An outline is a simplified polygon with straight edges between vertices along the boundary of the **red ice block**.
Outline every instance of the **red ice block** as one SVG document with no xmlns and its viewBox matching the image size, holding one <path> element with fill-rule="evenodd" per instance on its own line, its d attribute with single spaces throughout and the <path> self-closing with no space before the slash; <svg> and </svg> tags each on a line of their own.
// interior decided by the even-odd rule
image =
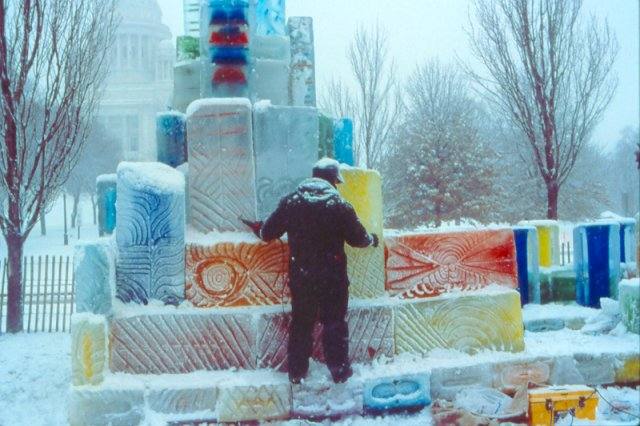
<svg viewBox="0 0 640 426">
<path fill-rule="evenodd" d="M 246 76 L 243 68 L 238 66 L 218 66 L 214 73 L 213 80 L 214 84 L 246 84 L 247 82 Z"/>
<path fill-rule="evenodd" d="M 517 288 L 517 269 L 514 239 L 512 229 L 499 230 L 462 231 L 443 233 L 398 235 L 385 238 L 386 262 L 386 290 L 392 294 L 399 294 L 405 298 L 417 298 L 432 297 L 455 290 L 475 290 L 493 284 L 497 284 L 512 288 Z"/>
</svg>

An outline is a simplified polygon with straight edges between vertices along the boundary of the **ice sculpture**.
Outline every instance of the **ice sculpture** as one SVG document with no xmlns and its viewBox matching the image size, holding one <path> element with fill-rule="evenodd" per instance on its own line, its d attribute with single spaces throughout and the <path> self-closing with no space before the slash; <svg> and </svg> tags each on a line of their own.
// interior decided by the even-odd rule
<svg viewBox="0 0 640 426">
<path fill-rule="evenodd" d="M 630 218 L 620 221 L 620 251 L 621 263 L 628 263 L 636 262 L 635 256 L 637 249 L 637 242 L 635 237 L 637 224 L 634 218 Z"/>
<path fill-rule="evenodd" d="M 104 379 L 107 366 L 107 324 L 105 316 L 86 313 L 77 313 L 73 318 L 71 326 L 72 344 L 71 352 L 72 374 L 72 380 L 74 385 L 95 385 L 101 383 Z"/>
<path fill-rule="evenodd" d="M 76 283 L 76 312 L 87 312 L 97 314 L 108 314 L 111 309 L 114 290 L 111 285 L 115 280 L 115 254 L 109 240 L 78 244 L 75 251 L 74 260 L 74 279 Z"/>
<path fill-rule="evenodd" d="M 286 34 L 285 7 L 285 0 L 259 0 L 256 4 L 256 26 L 255 33 L 260 36 L 283 36 Z"/>
<path fill-rule="evenodd" d="M 573 233 L 574 253 L 574 266 L 576 278 L 576 295 L 578 303 L 585 306 L 600 307 L 600 298 L 605 297 L 617 298 L 617 287 L 620 277 L 620 224 L 612 223 L 600 223 L 584 224 L 576 226 Z"/>
<path fill-rule="evenodd" d="M 335 158 L 334 139 L 334 120 L 324 114 L 320 113 L 318 119 L 319 117 L 319 141 L 318 158 L 325 158 L 323 157 Z"/>
<path fill-rule="evenodd" d="M 248 16 L 249 10 L 249 0 L 217 0 L 204 3 L 201 12 L 201 50 L 207 53 L 202 56 L 203 66 L 201 72 L 201 97 L 208 97 L 213 96 L 220 97 L 242 97 L 247 95 L 248 86 L 249 42 L 250 37 Z"/>
<path fill-rule="evenodd" d="M 185 184 L 183 174 L 166 165 L 159 163 L 134 163 L 122 162 L 118 167 L 119 208 L 117 214 L 117 228 L 116 239 L 119 252 L 116 271 L 116 293 L 119 299 L 125 302 L 147 303 L 149 299 L 158 299 L 171 304 L 178 304 L 184 297 L 184 280 Z"/>
<path fill-rule="evenodd" d="M 116 210 L 117 188 L 117 178 L 116 174 L 105 174 L 97 177 L 96 182 L 98 213 L 99 236 L 109 235 L 113 233 L 116 225 Z"/>
<path fill-rule="evenodd" d="M 427 374 L 417 374 L 413 375 L 406 375 L 378 378 L 369 380 L 364 384 L 363 391 L 363 402 L 365 412 L 374 415 L 397 410 L 413 410 L 423 408 L 431 403 L 430 388 L 430 376 Z"/>
<path fill-rule="evenodd" d="M 157 161 L 163 163 L 175 168 L 187 161 L 186 130 L 186 118 L 183 113 L 175 111 L 158 113 L 156 117 L 156 129 Z"/>
<path fill-rule="evenodd" d="M 399 294 L 404 298 L 424 298 L 461 290 L 477 290 L 492 284 L 498 284 L 512 288 L 517 288 L 517 271 L 513 232 L 509 229 L 499 230 L 461 231 L 457 232 L 426 234 L 422 233 L 391 235 L 384 238 L 387 249 L 386 289 L 393 294 Z"/>
<path fill-rule="evenodd" d="M 269 420 L 284 419 L 289 416 L 292 401 L 291 386 L 287 383 L 261 383 L 241 385 L 220 386 L 217 408 L 218 420 L 222 422 L 239 422 L 247 420 Z"/>
<path fill-rule="evenodd" d="M 257 214 L 252 129 L 252 108 L 248 99 L 232 98 L 198 100 L 190 105 L 187 114 L 187 126 L 189 169 L 189 216 L 191 225 L 197 230 L 204 233 L 215 231 L 243 231 L 247 229 L 237 218 L 255 219 Z"/>
<path fill-rule="evenodd" d="M 640 280 L 636 278 L 632 280 L 623 280 L 619 285 L 619 294 L 620 308 L 622 316 L 622 320 L 628 330 L 636 334 L 640 334 Z"/>
<path fill-rule="evenodd" d="M 263 100 L 269 100 L 275 105 L 288 105 L 289 64 L 289 60 L 264 59 L 255 58 L 251 72 L 251 78 L 250 97 L 253 102 L 257 102 Z"/>
<path fill-rule="evenodd" d="M 312 18 L 306 17 L 291 17 L 288 21 L 288 28 L 291 40 L 291 57 L 289 91 L 289 101 L 291 105 L 298 106 L 316 106 L 315 67 L 313 24 Z"/>
<path fill-rule="evenodd" d="M 557 221 L 549 220 L 539 220 L 537 221 L 523 221 L 519 223 L 519 225 L 528 226 L 535 226 L 538 232 L 539 256 L 540 267 L 548 268 L 554 265 L 560 265 L 560 254 L 559 250 L 560 246 L 559 239 L 559 226 Z"/>
<path fill-rule="evenodd" d="M 540 303 L 539 286 L 540 277 L 539 276 L 539 263 L 538 256 L 539 252 L 537 234 L 537 228 L 530 226 L 521 226 L 519 227 L 514 227 L 514 233 L 517 261 L 518 282 L 522 305 L 531 302 Z"/>
<path fill-rule="evenodd" d="M 175 109 L 182 112 L 186 112 L 188 105 L 200 97 L 200 82 L 202 65 L 200 59 L 182 61 L 175 65 L 174 70 L 174 77 L 173 100 L 172 104 Z"/>
<path fill-rule="evenodd" d="M 353 135 L 353 120 L 346 118 L 335 120 L 333 128 L 335 156 L 336 160 L 341 163 L 353 166 L 354 162 Z"/>
<path fill-rule="evenodd" d="M 267 100 L 254 105 L 254 145 L 256 160 L 256 184 L 258 208 L 258 217 L 264 219 L 275 210 L 281 197 L 294 190 L 301 181 L 310 176 L 310 171 L 317 160 L 318 132 L 317 109 L 309 107 L 292 107 L 271 105 Z"/>
</svg>

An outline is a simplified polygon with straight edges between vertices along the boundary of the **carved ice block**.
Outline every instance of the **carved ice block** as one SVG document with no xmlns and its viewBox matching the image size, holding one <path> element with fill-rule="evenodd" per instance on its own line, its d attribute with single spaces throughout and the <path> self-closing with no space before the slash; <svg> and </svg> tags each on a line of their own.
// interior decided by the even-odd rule
<svg viewBox="0 0 640 426">
<path fill-rule="evenodd" d="M 203 307 L 243 306 L 258 305 L 272 305 L 287 302 L 289 295 L 287 284 L 288 264 L 288 246 L 280 241 L 265 243 L 256 240 L 252 242 L 223 242 L 212 244 L 191 243 L 187 245 L 186 266 L 186 298 L 196 306 Z"/>
<path fill-rule="evenodd" d="M 290 104 L 297 106 L 316 106 L 315 62 L 313 24 L 313 20 L 309 17 L 291 17 L 288 21 L 288 30 L 291 41 L 291 63 L 289 88 Z"/>
<path fill-rule="evenodd" d="M 358 298 L 370 298 L 379 296 L 384 294 L 384 249 L 382 239 L 383 216 L 382 211 L 383 207 L 381 177 L 377 171 L 360 169 L 349 167 L 341 167 L 341 173 L 344 179 L 344 183 L 338 185 L 338 190 L 343 198 L 352 204 L 361 222 L 370 233 L 376 233 L 381 240 L 378 248 L 370 247 L 363 249 L 353 248 L 346 245 L 345 250 L 347 255 L 349 280 L 351 284 L 350 291 L 351 295 Z"/>
<path fill-rule="evenodd" d="M 72 375 L 72 381 L 74 385 L 96 385 L 103 382 L 107 365 L 107 324 L 105 316 L 86 313 L 78 313 L 73 316 L 71 326 L 72 344 L 71 353 Z"/>
<path fill-rule="evenodd" d="M 363 303 L 350 306 L 347 316 L 349 331 L 349 361 L 356 363 L 369 363 L 381 356 L 392 357 L 394 353 L 394 334 L 393 317 L 391 307 L 383 304 L 367 305 Z M 282 371 L 287 370 L 287 346 L 290 323 L 290 312 L 283 313 L 278 310 L 261 315 L 258 324 L 258 368 L 273 368 Z M 324 363 L 324 355 L 321 341 L 322 325 L 317 323 L 314 332 L 312 357 Z"/>
<path fill-rule="evenodd" d="M 144 418 L 144 387 L 141 385 L 127 388 L 112 386 L 108 388 L 99 387 L 95 388 L 85 386 L 72 388 L 69 398 L 69 412 L 68 418 L 70 426 L 127 426 L 141 424 Z"/>
<path fill-rule="evenodd" d="M 333 130 L 334 136 L 335 158 L 341 163 L 353 166 L 354 164 L 354 147 L 353 143 L 354 139 L 353 129 L 353 121 L 348 118 L 341 118 L 343 119 L 335 120 Z"/>
<path fill-rule="evenodd" d="M 266 100 L 255 105 L 254 118 L 256 169 L 256 185 L 258 197 L 258 216 L 263 219 L 269 216 L 277 207 L 280 199 L 295 189 L 300 182 L 311 175 L 312 167 L 317 160 L 318 130 L 317 109 L 310 107 L 293 107 L 272 105 Z"/>
<path fill-rule="evenodd" d="M 576 279 L 576 295 L 578 303 L 585 306 L 600 307 L 600 298 L 605 297 L 617 298 L 618 284 L 620 280 L 620 225 L 616 223 L 606 223 L 602 222 L 578 225 L 573 230 L 574 250 L 574 267 Z"/>
<path fill-rule="evenodd" d="M 256 366 L 255 331 L 253 319 L 250 313 L 231 312 L 226 310 L 200 314 L 159 314 L 117 318 L 112 321 L 110 333 L 110 367 L 112 371 L 134 374 L 174 374 L 185 373 L 201 370 L 216 370 L 233 368 L 252 369 Z"/>
<path fill-rule="evenodd" d="M 516 251 L 518 282 L 522 305 L 531 302 L 540 304 L 540 299 L 539 288 L 540 278 L 538 254 L 537 228 L 530 226 L 522 226 L 513 228 Z"/>
<path fill-rule="evenodd" d="M 158 299 L 171 304 L 178 304 L 184 297 L 184 275 L 185 185 L 183 174 L 167 165 L 159 163 L 132 163 L 122 162 L 118 168 L 118 186 L 119 190 L 117 220 L 117 234 L 118 258 L 116 270 L 116 296 L 125 302 L 147 303 L 149 299 Z"/>
<path fill-rule="evenodd" d="M 187 114 L 187 127 L 189 158 L 189 216 L 191 225 L 197 230 L 204 233 L 215 231 L 245 231 L 246 227 L 238 220 L 239 216 L 252 220 L 256 218 L 256 197 L 252 132 L 251 104 L 248 99 L 240 98 L 226 99 L 202 99 L 191 104 Z"/>
<path fill-rule="evenodd" d="M 636 334 L 640 334 L 640 281 L 637 277 L 636 279 L 626 280 L 621 281 L 619 285 L 619 294 L 620 308 L 622 316 L 622 320 L 628 330 Z"/>
<path fill-rule="evenodd" d="M 559 230 L 559 225 L 557 221 L 549 220 L 540 220 L 536 221 L 523 221 L 519 223 L 519 225 L 536 227 L 538 232 L 539 254 L 539 262 L 540 267 L 549 267 L 560 264 L 560 253 Z"/>
<path fill-rule="evenodd" d="M 620 253 L 621 263 L 631 263 L 636 262 L 635 256 L 637 249 L 637 242 L 635 237 L 637 224 L 634 218 L 623 220 L 620 221 Z"/>
<path fill-rule="evenodd" d="M 158 113 L 156 117 L 156 129 L 157 161 L 163 163 L 175 168 L 187 161 L 186 130 L 186 118 L 183 113 L 175 111 Z"/>
<path fill-rule="evenodd" d="M 286 33 L 285 6 L 285 0 L 261 0 L 257 2 L 256 9 L 256 27 L 255 31 L 258 36 L 284 36 Z"/>
<path fill-rule="evenodd" d="M 288 105 L 289 61 L 289 60 L 264 59 L 258 58 L 254 60 L 250 75 L 250 97 L 254 103 L 263 100 L 269 100 L 275 105 Z"/>
<path fill-rule="evenodd" d="M 146 397 L 149 408 L 158 413 L 173 414 L 186 414 L 201 411 L 214 411 L 218 396 L 218 388 L 213 384 L 196 383 L 185 385 L 172 385 L 172 387 L 156 389 L 152 388 L 147 391 Z"/>
<path fill-rule="evenodd" d="M 219 392 L 219 397 L 217 405 L 218 420 L 224 422 L 233 422 L 253 420 L 264 420 L 283 419 L 288 418 L 291 410 L 291 403 L 292 397 L 291 390 L 291 386 L 286 383 L 260 384 L 241 386 L 235 385 L 221 386 Z"/>
<path fill-rule="evenodd" d="M 186 112 L 190 103 L 200 98 L 200 83 L 202 64 L 201 59 L 192 59 L 177 63 L 174 67 L 174 77 L 173 98 L 172 107 L 181 112 Z"/>
<path fill-rule="evenodd" d="M 103 175 L 99 175 L 96 179 L 96 185 L 98 213 L 99 236 L 110 235 L 113 233 L 116 225 L 116 210 L 117 188 L 117 174 L 105 174 Z"/>
<path fill-rule="evenodd" d="M 335 158 L 334 139 L 334 120 L 331 118 L 319 112 L 319 137 L 318 158 L 325 158 L 323 157 Z"/>
<path fill-rule="evenodd" d="M 458 290 L 477 290 L 492 284 L 497 284 L 512 288 L 517 288 L 517 273 L 513 231 L 509 229 L 497 230 L 465 231 L 427 234 L 406 234 L 390 235 L 384 239 L 387 252 L 386 289 L 393 294 L 400 294 L 404 298 L 418 298 L 431 297 Z"/>
<path fill-rule="evenodd" d="M 76 312 L 88 312 L 96 314 L 107 314 L 111 311 L 112 301 L 115 291 L 115 254 L 109 240 L 101 240 L 96 242 L 77 244 L 74 259 L 74 274 L 76 297 Z"/>
<path fill-rule="evenodd" d="M 321 381 L 305 380 L 303 384 L 292 385 L 293 399 L 292 397 L 293 404 L 292 413 L 295 418 L 317 418 L 338 417 L 363 414 L 363 385 L 361 381 L 353 378 L 343 384 L 337 385 L 329 381 Z"/>
<path fill-rule="evenodd" d="M 420 409 L 430 404 L 431 400 L 430 393 L 430 378 L 429 374 L 414 374 L 391 377 L 385 377 L 372 379 L 365 382 L 363 391 L 365 412 L 373 414 L 380 414 L 391 411 L 398 410 L 403 410 Z"/>
<path fill-rule="evenodd" d="M 434 369 L 431 374 L 430 391 L 433 399 L 445 399 L 450 401 L 454 400 L 456 395 L 462 390 L 472 387 L 492 387 L 494 376 L 494 372 L 490 364 L 479 364 L 479 365 L 460 367 L 438 368 Z"/>
<path fill-rule="evenodd" d="M 454 349 L 471 353 L 485 349 L 516 352 L 524 350 L 522 318 L 519 295 L 516 291 L 510 290 L 503 291 L 483 290 L 480 292 L 451 294 L 399 304 L 395 308 L 395 337 L 396 353 L 406 352 L 424 354 L 436 348 Z"/>
</svg>

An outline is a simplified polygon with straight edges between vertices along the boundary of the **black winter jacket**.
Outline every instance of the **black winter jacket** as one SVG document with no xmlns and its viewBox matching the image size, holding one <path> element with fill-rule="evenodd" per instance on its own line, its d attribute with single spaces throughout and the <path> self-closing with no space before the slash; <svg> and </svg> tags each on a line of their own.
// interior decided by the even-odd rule
<svg viewBox="0 0 640 426">
<path fill-rule="evenodd" d="M 287 232 L 290 254 L 290 285 L 305 284 L 305 281 L 324 281 L 328 280 L 348 286 L 346 255 L 344 249 L 345 242 L 351 246 L 364 248 L 372 244 L 374 240 L 358 219 L 354 209 L 329 182 L 318 178 L 310 178 L 303 181 L 296 190 L 280 200 L 278 207 L 265 222 L 261 231 L 262 240 L 268 241 L 278 238 Z"/>
</svg>

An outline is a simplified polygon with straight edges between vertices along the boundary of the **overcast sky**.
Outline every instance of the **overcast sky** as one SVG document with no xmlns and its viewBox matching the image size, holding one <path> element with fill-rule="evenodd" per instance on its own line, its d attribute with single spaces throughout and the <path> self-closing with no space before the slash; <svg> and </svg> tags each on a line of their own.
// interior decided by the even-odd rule
<svg viewBox="0 0 640 426">
<path fill-rule="evenodd" d="M 465 29 L 468 22 L 470 0 L 362 0 L 287 0 L 287 16 L 311 16 L 314 20 L 316 59 L 316 69 L 319 93 L 332 76 L 338 77 L 350 74 L 345 52 L 358 25 L 372 26 L 378 21 L 388 32 L 391 52 L 397 62 L 399 72 L 403 75 L 410 73 L 416 65 L 436 56 L 445 62 L 453 62 L 458 57 L 464 59 L 470 56 Z M 620 49 L 615 68 L 619 81 L 617 93 L 594 136 L 594 140 L 604 144 L 615 142 L 624 126 L 639 126 L 640 105 L 639 24 L 639 0 L 585 0 L 585 11 L 607 20 L 617 36 Z M 163 20 L 171 29 L 175 36 L 183 33 L 182 14 L 182 0 L 158 0 L 163 12 Z"/>
</svg>

